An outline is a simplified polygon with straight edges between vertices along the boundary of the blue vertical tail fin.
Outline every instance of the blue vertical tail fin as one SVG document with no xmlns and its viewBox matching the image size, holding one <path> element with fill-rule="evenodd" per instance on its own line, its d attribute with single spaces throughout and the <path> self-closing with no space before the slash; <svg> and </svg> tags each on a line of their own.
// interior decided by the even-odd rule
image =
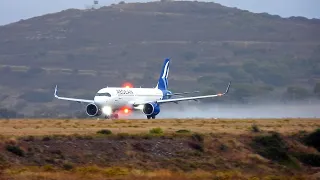
<svg viewBox="0 0 320 180">
<path fill-rule="evenodd" d="M 159 79 L 156 88 L 162 90 L 167 90 L 168 88 L 168 81 L 169 69 L 170 59 L 168 58 L 166 58 L 163 65 Z"/>
</svg>

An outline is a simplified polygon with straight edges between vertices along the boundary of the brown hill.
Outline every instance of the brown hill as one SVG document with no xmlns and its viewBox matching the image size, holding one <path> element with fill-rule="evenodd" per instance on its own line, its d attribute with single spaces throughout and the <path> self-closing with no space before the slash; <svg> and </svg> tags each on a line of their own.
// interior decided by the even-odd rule
<svg viewBox="0 0 320 180">
<path fill-rule="evenodd" d="M 293 18 L 286 19 L 266 14 L 255 14 L 237 9 L 225 7 L 215 3 L 195 2 L 149 2 L 112 5 L 95 10 L 77 10 L 73 9 L 20 21 L 12 24 L 0 27 L 0 77 L 2 104 L 15 106 L 24 102 L 48 102 L 52 101 L 51 95 L 53 86 L 58 83 L 66 92 L 76 89 L 76 95 L 90 97 L 97 90 L 103 86 L 119 86 L 123 81 L 130 80 L 138 86 L 155 86 L 160 66 L 164 57 L 172 57 L 172 70 L 170 76 L 170 88 L 175 89 L 202 87 L 218 89 L 225 87 L 227 81 L 232 80 L 236 83 L 235 89 L 245 82 L 261 87 L 285 87 L 291 85 L 302 85 L 308 87 L 312 87 L 320 76 L 320 66 L 319 62 L 320 52 L 320 20 L 315 19 Z M 33 96 L 35 89 L 42 92 L 44 98 Z"/>
</svg>

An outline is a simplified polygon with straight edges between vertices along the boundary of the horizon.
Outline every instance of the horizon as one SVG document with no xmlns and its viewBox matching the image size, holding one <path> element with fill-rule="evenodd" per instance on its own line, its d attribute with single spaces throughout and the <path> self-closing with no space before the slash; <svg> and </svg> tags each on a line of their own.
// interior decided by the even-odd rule
<svg viewBox="0 0 320 180">
<path fill-rule="evenodd" d="M 238 1 L 240 0 L 216 0 L 211 2 L 218 3 L 224 6 L 229 7 L 235 7 L 242 10 L 247 10 L 253 13 L 267 13 L 273 15 L 278 15 L 284 18 L 292 17 L 293 16 L 304 17 L 310 19 L 320 19 L 320 12 L 318 12 L 316 8 L 320 6 L 320 1 L 314 0 L 309 0 L 307 3 L 300 0 L 280 0 L 282 1 L 277 0 L 261 1 L 258 2 L 254 0 Z M 72 0 L 68 1 L 58 0 L 49 4 L 48 2 L 44 5 L 40 6 L 38 5 L 44 2 L 40 0 L 34 0 L 30 2 L 19 0 L 13 0 L 9 1 L 0 1 L 0 26 L 5 25 L 12 23 L 17 22 L 22 19 L 27 19 L 52 13 L 56 13 L 64 10 L 73 8 L 76 9 L 84 9 L 89 6 L 93 4 L 91 0 Z M 108 6 L 112 4 L 116 4 L 120 1 L 110 0 L 99 0 L 100 6 Z M 124 2 L 128 3 L 141 2 L 141 3 L 154 2 L 152 1 L 136 1 L 130 0 Z M 12 12 L 20 12 L 18 13 L 12 14 Z M 208 1 L 202 1 L 205 2 L 210 2 Z"/>
</svg>

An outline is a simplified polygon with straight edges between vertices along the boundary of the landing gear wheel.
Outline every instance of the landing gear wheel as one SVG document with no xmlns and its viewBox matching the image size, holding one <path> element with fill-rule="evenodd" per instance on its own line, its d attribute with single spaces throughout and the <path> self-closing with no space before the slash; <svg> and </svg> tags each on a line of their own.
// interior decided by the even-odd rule
<svg viewBox="0 0 320 180">
<path fill-rule="evenodd" d="M 119 115 L 115 113 L 116 114 L 106 115 L 104 116 L 106 120 L 107 119 L 119 119 Z"/>
<path fill-rule="evenodd" d="M 150 118 L 155 119 L 155 116 L 149 116 L 148 114 L 147 119 L 152 119 Z"/>
<path fill-rule="evenodd" d="M 119 115 L 115 113 L 116 114 L 112 114 L 111 117 L 113 119 L 119 119 Z"/>
</svg>

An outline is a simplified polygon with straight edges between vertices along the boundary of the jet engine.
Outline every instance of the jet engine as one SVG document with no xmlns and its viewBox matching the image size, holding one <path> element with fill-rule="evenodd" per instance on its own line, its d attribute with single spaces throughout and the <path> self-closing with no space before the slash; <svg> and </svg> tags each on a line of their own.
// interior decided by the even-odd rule
<svg viewBox="0 0 320 180">
<path fill-rule="evenodd" d="M 159 114 L 160 112 L 160 108 L 159 104 L 155 103 L 148 103 L 144 105 L 143 110 L 144 114 L 146 114 L 148 116 L 155 116 Z"/>
<path fill-rule="evenodd" d="M 102 113 L 100 109 L 99 109 L 97 105 L 93 104 L 88 104 L 86 108 L 86 113 L 89 114 L 87 115 L 92 117 L 96 116 L 100 116 Z"/>
</svg>

